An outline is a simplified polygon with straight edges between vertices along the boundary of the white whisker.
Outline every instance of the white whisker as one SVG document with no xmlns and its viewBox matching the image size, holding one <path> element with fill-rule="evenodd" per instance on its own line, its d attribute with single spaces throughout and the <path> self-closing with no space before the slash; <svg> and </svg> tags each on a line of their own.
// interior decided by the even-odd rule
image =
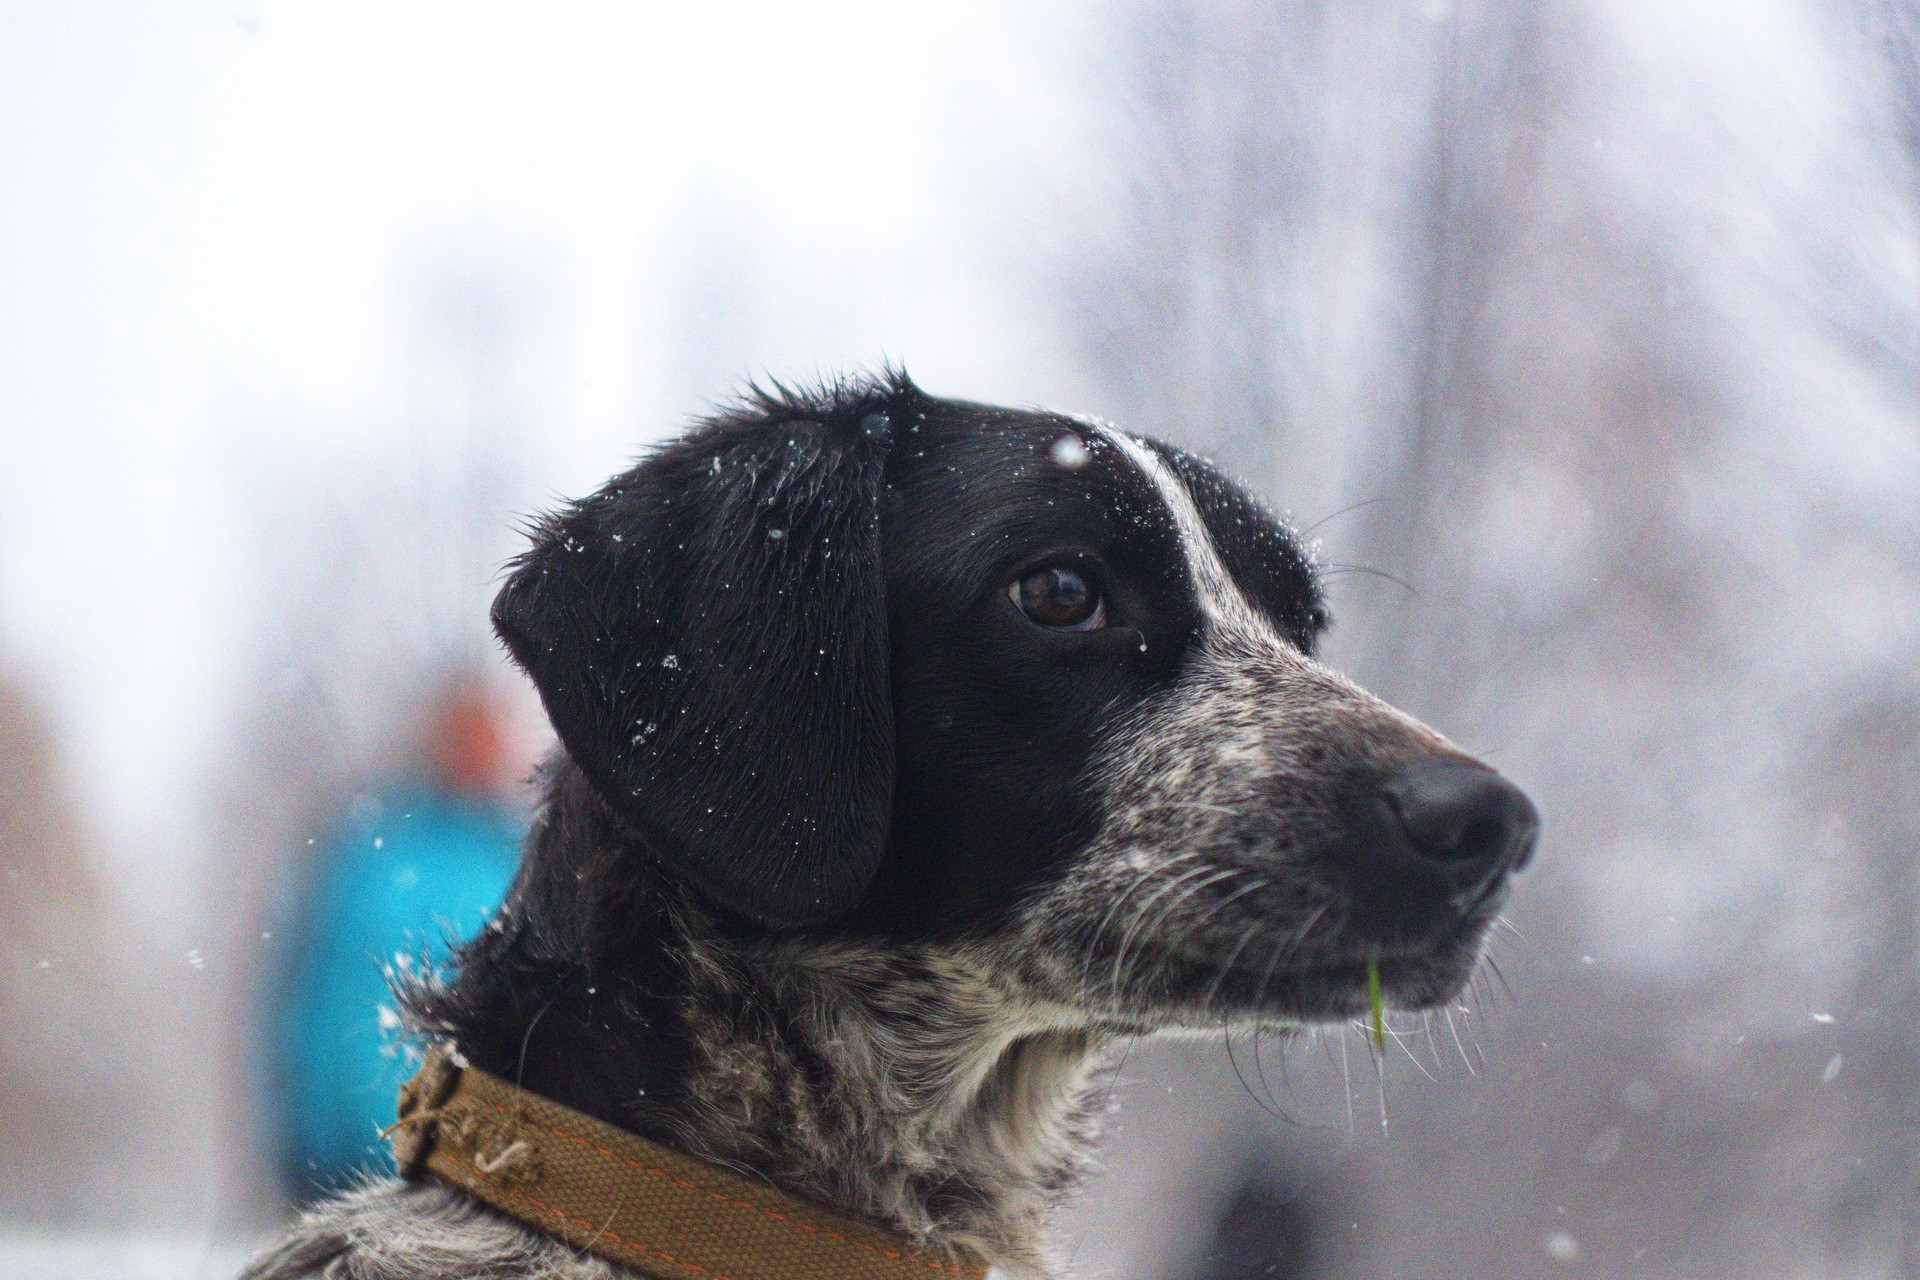
<svg viewBox="0 0 1920 1280">
<path fill-rule="evenodd" d="M 1195 877 L 1207 874 L 1208 867 L 1200 866 L 1191 869 L 1172 879 L 1146 898 L 1135 912 L 1132 922 L 1122 936 L 1113 961 L 1109 989 L 1115 998 L 1119 995 L 1127 955 L 1147 915 L 1164 896 Z"/>
<path fill-rule="evenodd" d="M 1383 1029 L 1387 1032 L 1388 1037 L 1398 1046 L 1425 1078 L 1434 1083 L 1438 1083 L 1437 1079 L 1416 1057 L 1406 1043 L 1407 1037 L 1393 1028 L 1389 1025 L 1385 1025 Z"/>
<path fill-rule="evenodd" d="M 1341 1026 L 1339 1040 L 1340 1054 L 1340 1064 L 1346 1100 L 1347 1135 L 1349 1145 L 1355 1140 L 1355 1123 L 1349 1057 L 1347 1043 L 1346 1026 Z"/>
<path fill-rule="evenodd" d="M 1459 1053 L 1465 1066 L 1471 1075 L 1477 1076 L 1478 1072 L 1472 1061 L 1468 1056 L 1457 1027 L 1453 1020 L 1451 1007 L 1445 1007 L 1442 1011 Z"/>
</svg>

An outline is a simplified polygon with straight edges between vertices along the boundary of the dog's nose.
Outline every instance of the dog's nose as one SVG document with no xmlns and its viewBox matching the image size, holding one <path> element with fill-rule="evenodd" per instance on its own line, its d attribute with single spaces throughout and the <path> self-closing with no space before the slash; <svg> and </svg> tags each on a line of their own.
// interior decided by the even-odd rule
<svg viewBox="0 0 1920 1280">
<path fill-rule="evenodd" d="M 1538 811 L 1524 792 L 1496 772 L 1472 762 L 1449 756 L 1428 756 L 1398 768 L 1381 782 L 1381 790 L 1401 836 L 1414 854 L 1446 873 L 1460 899 L 1477 899 L 1500 874 L 1521 869 L 1530 858 L 1540 829 Z"/>
</svg>

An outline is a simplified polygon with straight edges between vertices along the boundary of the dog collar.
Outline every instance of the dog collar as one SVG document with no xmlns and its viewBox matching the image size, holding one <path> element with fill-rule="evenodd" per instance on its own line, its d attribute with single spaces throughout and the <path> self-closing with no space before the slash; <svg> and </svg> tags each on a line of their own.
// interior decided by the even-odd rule
<svg viewBox="0 0 1920 1280">
<path fill-rule="evenodd" d="M 898 1235 L 845 1217 L 750 1179 L 682 1155 L 465 1065 L 450 1046 L 436 1046 L 398 1096 L 398 1120 L 386 1133 L 403 1177 L 415 1180 L 430 1172 L 503 1213 L 656 1280 L 933 1280 L 934 1276 L 984 1280 L 988 1268 L 982 1262 L 915 1246 Z"/>
</svg>

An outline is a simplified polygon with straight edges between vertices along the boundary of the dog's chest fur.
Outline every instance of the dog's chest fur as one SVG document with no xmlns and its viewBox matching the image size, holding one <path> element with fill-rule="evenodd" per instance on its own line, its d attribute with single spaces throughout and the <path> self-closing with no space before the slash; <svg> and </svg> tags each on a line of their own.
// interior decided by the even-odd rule
<svg viewBox="0 0 1920 1280">
<path fill-rule="evenodd" d="M 755 1169 L 808 1196 L 890 1224 L 918 1239 L 938 1241 L 1027 1270 L 1042 1270 L 1042 1222 L 1083 1170 L 1105 1093 L 1098 1080 L 1107 1038 L 1050 1020 L 996 980 L 992 958 L 933 946 L 891 955 L 857 946 L 779 947 L 752 959 L 694 943 L 687 1023 L 696 1065 L 687 1078 L 679 1136 L 686 1149 L 717 1162 Z"/>
</svg>

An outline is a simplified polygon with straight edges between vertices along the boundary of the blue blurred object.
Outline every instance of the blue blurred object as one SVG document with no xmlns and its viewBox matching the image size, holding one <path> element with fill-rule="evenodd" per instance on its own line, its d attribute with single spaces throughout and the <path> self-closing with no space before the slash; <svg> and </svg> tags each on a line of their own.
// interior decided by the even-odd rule
<svg viewBox="0 0 1920 1280">
<path fill-rule="evenodd" d="M 395 1092 L 413 1068 L 400 1050 L 387 975 L 391 968 L 446 963 L 449 937 L 465 939 L 481 928 L 503 899 L 516 869 L 522 828 L 509 808 L 472 795 L 415 786 L 396 790 L 359 811 L 336 830 L 311 864 L 313 877 L 297 905 L 296 949 L 281 1003 L 268 1011 L 273 1052 L 278 1059 L 275 1097 L 282 1166 L 294 1195 L 303 1200 L 340 1186 L 360 1170 L 385 1168 L 388 1157 L 376 1135 L 393 1120 Z"/>
</svg>

